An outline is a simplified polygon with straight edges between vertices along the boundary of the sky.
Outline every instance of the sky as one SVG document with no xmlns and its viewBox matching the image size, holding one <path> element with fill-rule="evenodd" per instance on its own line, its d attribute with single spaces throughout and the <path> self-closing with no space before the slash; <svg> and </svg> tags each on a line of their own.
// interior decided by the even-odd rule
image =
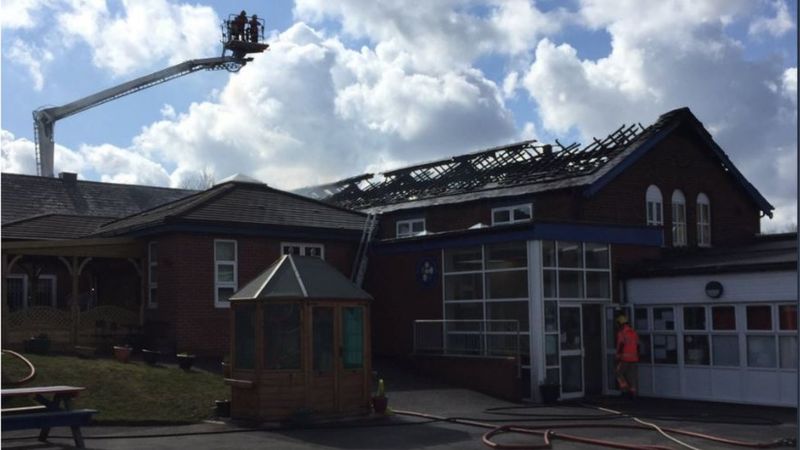
<svg viewBox="0 0 800 450">
<path fill-rule="evenodd" d="M 292 189 L 530 139 L 543 142 L 586 143 L 605 136 L 624 124 L 651 124 L 664 112 L 688 105 L 736 165 L 776 209 L 774 218 L 761 220 L 763 232 L 783 231 L 797 223 L 797 0 L 444 0 L 411 2 L 404 0 L 193 1 L 159 0 L 2 0 L 0 18 L 2 54 L 1 162 L 3 172 L 36 174 L 31 111 L 41 107 L 59 105 L 183 61 L 221 55 L 220 22 L 241 9 L 266 19 L 266 35 L 271 48 L 235 74 L 224 71 L 199 71 L 61 120 L 56 125 L 55 172 L 77 172 L 81 179 L 178 187 L 206 172 L 218 180 L 241 172 L 281 189 Z"/>
</svg>

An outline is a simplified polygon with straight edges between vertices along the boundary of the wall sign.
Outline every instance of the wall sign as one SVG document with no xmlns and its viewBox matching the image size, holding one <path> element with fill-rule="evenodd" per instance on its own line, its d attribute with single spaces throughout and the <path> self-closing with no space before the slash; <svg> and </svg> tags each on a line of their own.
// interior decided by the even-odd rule
<svg viewBox="0 0 800 450">
<path fill-rule="evenodd" d="M 423 258 L 417 263 L 416 275 L 418 283 L 424 287 L 431 287 L 435 285 L 438 277 L 438 265 L 435 259 L 431 258 Z"/>
<path fill-rule="evenodd" d="M 715 299 L 720 298 L 722 295 L 724 290 L 723 286 L 720 282 L 716 281 L 711 281 L 706 284 L 705 288 L 705 292 L 708 297 Z"/>
</svg>

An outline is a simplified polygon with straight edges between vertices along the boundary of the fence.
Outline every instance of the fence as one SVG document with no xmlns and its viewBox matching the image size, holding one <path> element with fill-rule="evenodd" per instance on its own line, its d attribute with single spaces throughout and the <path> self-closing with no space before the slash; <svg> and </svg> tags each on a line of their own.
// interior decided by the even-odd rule
<svg viewBox="0 0 800 450">
<path fill-rule="evenodd" d="M 415 320 L 413 326 L 413 352 L 417 355 L 479 356 L 489 356 L 516 357 L 519 361 L 521 348 L 521 338 L 518 320 Z"/>
<path fill-rule="evenodd" d="M 78 344 L 95 345 L 106 343 L 120 343 L 130 335 L 139 331 L 139 313 L 121 307 L 109 305 L 102 305 L 80 313 L 78 333 Z M 69 341 L 72 324 L 71 311 L 51 307 L 37 306 L 8 313 L 9 338 L 11 343 L 18 343 L 32 336 L 46 333 L 54 344 L 66 345 Z"/>
</svg>

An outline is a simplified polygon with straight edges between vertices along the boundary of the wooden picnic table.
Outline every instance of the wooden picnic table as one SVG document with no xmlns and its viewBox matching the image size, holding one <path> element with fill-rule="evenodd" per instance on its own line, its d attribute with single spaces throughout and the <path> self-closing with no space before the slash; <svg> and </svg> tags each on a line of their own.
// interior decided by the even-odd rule
<svg viewBox="0 0 800 450">
<path fill-rule="evenodd" d="M 67 426 L 71 428 L 76 447 L 85 449 L 80 427 L 89 424 L 91 417 L 98 411 L 89 409 L 73 410 L 71 400 L 86 388 L 71 386 L 42 386 L 35 387 L 0 389 L 0 397 L 4 399 L 24 397 L 35 399 L 40 405 L 33 406 L 10 408 L 2 408 L 2 429 L 7 430 L 40 429 L 39 441 L 47 441 L 51 427 L 58 426 Z"/>
<path fill-rule="evenodd" d="M 3 399 L 19 397 L 33 397 L 39 404 L 44 406 L 49 410 L 68 410 L 72 408 L 71 399 L 78 396 L 81 391 L 85 390 L 85 387 L 65 386 L 47 386 L 18 388 L 0 389 L 0 395 Z M 2 412 L 9 412 L 15 410 L 12 408 L 3 408 Z"/>
</svg>

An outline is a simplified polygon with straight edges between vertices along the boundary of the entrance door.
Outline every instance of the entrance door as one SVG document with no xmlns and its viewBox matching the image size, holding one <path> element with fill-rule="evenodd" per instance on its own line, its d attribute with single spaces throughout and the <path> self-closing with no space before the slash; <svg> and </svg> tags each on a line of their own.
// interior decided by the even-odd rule
<svg viewBox="0 0 800 450">
<path fill-rule="evenodd" d="M 338 385 L 338 412 L 358 411 L 363 408 L 366 402 L 365 383 L 365 308 L 361 306 L 343 306 L 339 308 L 340 320 L 340 362 L 337 375 Z"/>
<path fill-rule="evenodd" d="M 584 354 L 583 362 L 584 368 L 584 372 L 585 394 L 589 396 L 596 395 L 601 395 L 603 391 L 603 359 L 604 353 L 603 340 L 602 305 L 598 304 L 582 304 L 582 335 Z"/>
<path fill-rule="evenodd" d="M 584 393 L 583 357 L 584 353 L 582 331 L 582 312 L 580 306 L 559 306 L 559 330 L 561 374 L 561 398 L 565 399 L 582 397 Z"/>
<path fill-rule="evenodd" d="M 312 403 L 316 406 L 321 413 L 332 413 L 337 410 L 336 401 L 336 379 L 335 372 L 336 368 L 335 345 L 335 309 L 331 307 L 313 306 L 312 311 L 312 380 L 310 394 Z"/>
</svg>

